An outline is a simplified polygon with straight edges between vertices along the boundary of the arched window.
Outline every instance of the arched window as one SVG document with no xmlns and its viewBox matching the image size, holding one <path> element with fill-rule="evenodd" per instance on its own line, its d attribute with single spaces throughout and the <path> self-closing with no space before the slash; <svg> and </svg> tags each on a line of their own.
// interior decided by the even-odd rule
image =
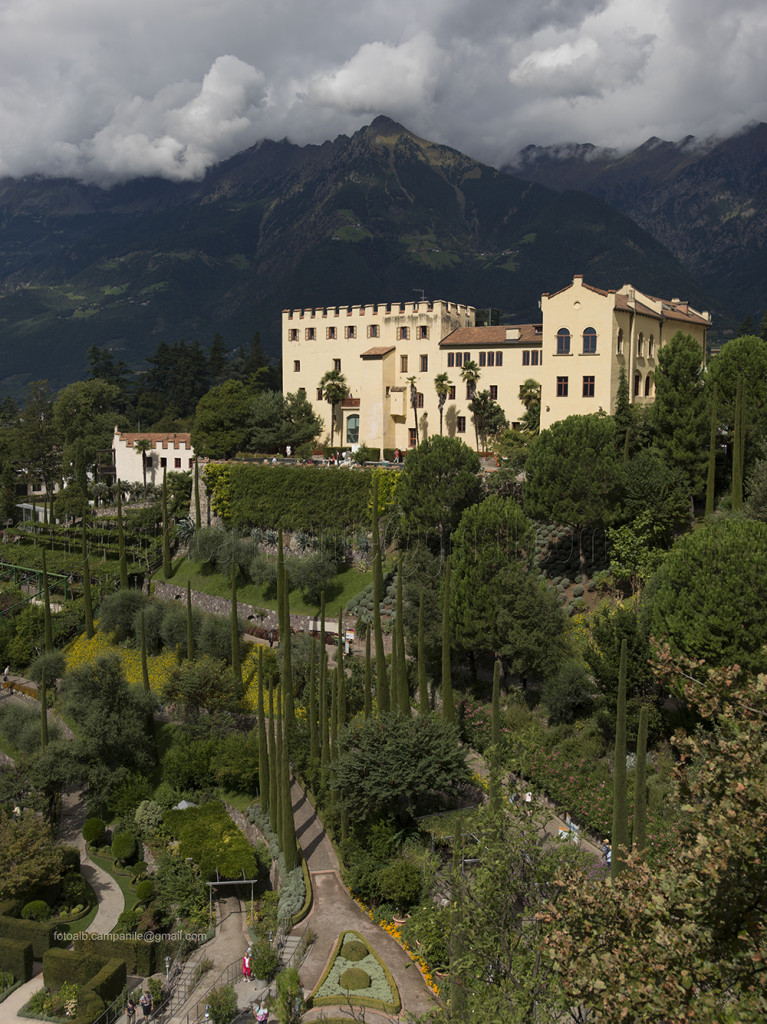
<svg viewBox="0 0 767 1024">
<path fill-rule="evenodd" d="M 641 331 L 638 336 L 637 343 L 637 356 L 644 356 L 644 339 L 643 334 Z"/>
<path fill-rule="evenodd" d="M 641 374 L 637 372 L 634 376 L 634 396 L 639 396 L 641 392 Z"/>
<path fill-rule="evenodd" d="M 420 392 L 416 392 L 416 408 L 423 408 L 424 404 L 424 395 Z"/>
<path fill-rule="evenodd" d="M 650 397 L 652 393 L 652 374 L 648 374 L 645 379 L 644 392 L 645 397 Z"/>
<path fill-rule="evenodd" d="M 651 333 L 648 340 L 648 357 L 653 359 L 654 353 L 654 337 Z"/>
<path fill-rule="evenodd" d="M 623 329 L 619 328 L 617 336 L 617 354 L 623 354 L 623 350 L 624 338 Z"/>
<path fill-rule="evenodd" d="M 567 328 L 560 328 L 557 333 L 557 354 L 560 355 L 570 353 L 571 334 Z"/>
<path fill-rule="evenodd" d="M 589 327 L 583 331 L 583 354 L 589 354 L 596 353 L 597 347 L 597 334 L 595 328 Z"/>
<path fill-rule="evenodd" d="M 359 442 L 359 414 L 348 415 L 346 423 L 347 431 L 347 443 L 351 444 L 355 444 Z"/>
</svg>

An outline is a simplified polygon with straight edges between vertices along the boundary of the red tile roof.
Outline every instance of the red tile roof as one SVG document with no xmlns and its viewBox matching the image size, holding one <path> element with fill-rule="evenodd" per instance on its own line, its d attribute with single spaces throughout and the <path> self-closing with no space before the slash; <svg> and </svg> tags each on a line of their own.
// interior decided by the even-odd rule
<svg viewBox="0 0 767 1024">
<path fill-rule="evenodd" d="M 134 447 L 136 441 L 146 439 L 152 442 L 152 446 L 156 448 L 159 446 L 165 449 L 172 447 L 176 449 L 184 445 L 191 450 L 191 435 L 187 433 L 125 433 L 116 432 L 116 435 L 129 447 Z"/>
<path fill-rule="evenodd" d="M 394 350 L 396 346 L 379 346 L 368 349 L 360 354 L 361 358 L 369 357 L 371 358 L 380 357 Z"/>
<path fill-rule="evenodd" d="M 439 344 L 440 348 L 475 346 L 484 346 L 496 348 L 500 346 L 541 344 L 542 340 L 542 324 L 520 324 L 518 325 L 508 325 L 458 328 L 441 340 Z M 507 331 L 519 331 L 519 337 L 513 339 L 507 338 Z"/>
</svg>

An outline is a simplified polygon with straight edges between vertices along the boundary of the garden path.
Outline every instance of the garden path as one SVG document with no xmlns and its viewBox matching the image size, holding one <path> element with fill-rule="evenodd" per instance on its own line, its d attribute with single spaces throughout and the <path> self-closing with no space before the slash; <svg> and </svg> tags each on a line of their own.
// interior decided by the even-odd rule
<svg viewBox="0 0 767 1024">
<path fill-rule="evenodd" d="M 335 850 L 314 807 L 298 782 L 293 780 L 291 792 L 297 837 L 308 865 L 314 894 L 312 908 L 306 919 L 293 931 L 301 937 L 309 928 L 317 936 L 301 969 L 301 980 L 307 995 L 315 987 L 327 965 L 338 937 L 344 930 L 353 929 L 361 933 L 390 970 L 399 989 L 404 1012 L 419 1016 L 437 1007 L 438 1003 L 417 967 L 392 936 L 376 925 L 351 897 L 343 884 Z M 308 1012 L 305 1020 L 319 1019 L 321 1014 L 328 1016 L 328 1008 Z M 366 1019 L 384 1019 L 385 1016 L 366 1009 Z M 333 1008 L 333 1016 L 345 1016 L 344 1011 Z"/>
</svg>

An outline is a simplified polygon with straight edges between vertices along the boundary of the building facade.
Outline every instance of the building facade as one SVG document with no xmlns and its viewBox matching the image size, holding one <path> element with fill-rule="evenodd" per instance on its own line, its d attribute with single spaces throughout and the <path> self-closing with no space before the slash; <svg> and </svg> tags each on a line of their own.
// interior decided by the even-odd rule
<svg viewBox="0 0 767 1024">
<path fill-rule="evenodd" d="M 704 352 L 710 315 L 692 310 L 686 302 L 653 298 L 628 285 L 613 292 L 592 288 L 578 275 L 568 287 L 541 299 L 542 323 L 511 326 L 475 326 L 475 307 L 440 300 L 287 310 L 282 313 L 283 390 L 287 393 L 303 389 L 330 434 L 331 406 L 326 402 L 320 383 L 327 370 L 341 372 L 348 387 L 346 399 L 334 411 L 334 440 L 338 447 L 363 443 L 381 449 L 407 448 L 437 432 L 474 441 L 469 388 L 461 376 L 465 363 L 474 362 L 479 370 L 478 391 L 488 390 L 501 406 L 512 426 L 519 424 L 525 411 L 519 397 L 519 386 L 529 378 L 541 384 L 541 428 L 572 414 L 613 410 L 621 366 L 626 370 L 632 402 L 652 402 L 654 373 L 658 350 L 679 328 L 699 339 Z M 449 390 L 441 411 L 434 379 L 446 373 Z"/>
<path fill-rule="evenodd" d="M 101 464 L 99 468 L 99 475 L 118 479 L 124 483 L 143 483 L 145 462 L 147 484 L 162 485 L 163 470 L 170 472 L 185 472 L 194 469 L 194 456 L 190 433 L 136 433 L 120 432 L 116 426 L 113 439 L 111 465 Z M 149 446 L 145 454 L 135 445 L 140 441 L 149 441 Z"/>
</svg>

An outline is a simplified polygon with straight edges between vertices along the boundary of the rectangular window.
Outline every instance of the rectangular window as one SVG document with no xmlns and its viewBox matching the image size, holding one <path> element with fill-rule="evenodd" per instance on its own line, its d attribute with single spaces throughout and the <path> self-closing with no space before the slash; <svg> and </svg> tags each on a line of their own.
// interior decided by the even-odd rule
<svg viewBox="0 0 767 1024">
<path fill-rule="evenodd" d="M 424 395 L 420 392 L 416 392 L 416 408 L 423 408 L 424 404 Z"/>
<path fill-rule="evenodd" d="M 295 360 L 294 363 L 294 372 L 300 372 L 301 367 L 300 362 L 300 360 Z"/>
<path fill-rule="evenodd" d="M 499 351 L 495 353 L 495 364 L 497 367 L 502 365 L 503 361 L 503 353 Z"/>
<path fill-rule="evenodd" d="M 479 366 L 484 368 L 487 364 L 487 354 L 484 352 L 479 352 Z"/>
<path fill-rule="evenodd" d="M 174 464 L 175 468 L 180 469 L 181 469 L 181 459 L 182 458 L 178 457 L 174 459 Z"/>
<path fill-rule="evenodd" d="M 192 469 L 194 465 L 194 460 L 195 459 L 191 458 L 187 461 L 189 461 L 189 469 Z"/>
<path fill-rule="evenodd" d="M 557 397 L 568 397 L 568 382 L 569 378 L 565 376 L 557 377 L 556 391 Z"/>
<path fill-rule="evenodd" d="M 337 337 L 337 329 L 334 325 L 326 328 L 326 338 L 329 340 L 335 340 Z"/>
<path fill-rule="evenodd" d="M 496 361 L 494 352 L 487 352 L 487 367 L 493 367 Z"/>
<path fill-rule="evenodd" d="M 316 331 L 314 327 L 306 328 L 305 333 L 305 340 L 315 340 L 316 335 Z"/>
<path fill-rule="evenodd" d="M 166 467 L 167 465 L 167 458 L 161 456 L 160 460 L 160 464 L 161 468 Z"/>
<path fill-rule="evenodd" d="M 464 365 L 470 362 L 471 360 L 471 353 L 467 352 L 464 352 L 463 357 L 463 363 Z"/>
<path fill-rule="evenodd" d="M 298 341 L 298 329 L 290 329 L 289 334 L 289 341 Z"/>
<path fill-rule="evenodd" d="M 428 372 L 428 355 L 420 355 L 420 372 Z"/>
<path fill-rule="evenodd" d="M 368 325 L 368 337 L 375 338 L 379 338 L 379 325 L 375 324 Z"/>
<path fill-rule="evenodd" d="M 409 327 L 400 327 L 398 330 L 398 340 L 408 340 L 409 336 Z"/>
<path fill-rule="evenodd" d="M 413 448 L 416 447 L 416 428 L 409 428 L 409 447 Z"/>
<path fill-rule="evenodd" d="M 490 385 L 489 390 L 491 399 L 497 400 L 498 396 L 498 387 L 495 385 Z"/>
<path fill-rule="evenodd" d="M 522 351 L 522 365 L 525 366 L 531 365 L 531 354 L 529 350 Z M 533 353 L 533 355 L 537 355 L 537 353 Z"/>
<path fill-rule="evenodd" d="M 531 365 L 537 366 L 539 363 L 539 351 L 531 351 Z"/>
<path fill-rule="evenodd" d="M 403 354 L 400 358 L 400 373 L 408 373 L 408 356 Z"/>
<path fill-rule="evenodd" d="M 583 376 L 583 397 L 594 397 L 595 389 L 595 376 Z"/>
<path fill-rule="evenodd" d="M 457 416 L 457 433 L 465 433 L 466 429 L 466 416 Z"/>
<path fill-rule="evenodd" d="M 450 386 L 448 396 L 448 400 L 454 401 L 456 398 L 456 390 L 455 386 Z"/>
<path fill-rule="evenodd" d="M 322 388 L 317 387 L 316 397 L 319 402 L 323 399 L 323 393 Z"/>
<path fill-rule="evenodd" d="M 352 339 L 356 338 L 356 326 L 350 325 L 345 328 L 345 337 L 348 339 Z"/>
<path fill-rule="evenodd" d="M 428 326 L 422 325 L 417 328 L 417 332 L 418 330 L 417 337 L 420 339 L 427 339 L 429 335 L 428 334 Z"/>
<path fill-rule="evenodd" d="M 447 363 L 448 367 L 454 367 L 455 363 L 455 354 L 451 352 L 447 354 Z"/>
<path fill-rule="evenodd" d="M 342 359 L 338 358 L 337 359 L 333 359 L 333 369 L 337 371 L 341 371 L 341 360 Z"/>
</svg>

